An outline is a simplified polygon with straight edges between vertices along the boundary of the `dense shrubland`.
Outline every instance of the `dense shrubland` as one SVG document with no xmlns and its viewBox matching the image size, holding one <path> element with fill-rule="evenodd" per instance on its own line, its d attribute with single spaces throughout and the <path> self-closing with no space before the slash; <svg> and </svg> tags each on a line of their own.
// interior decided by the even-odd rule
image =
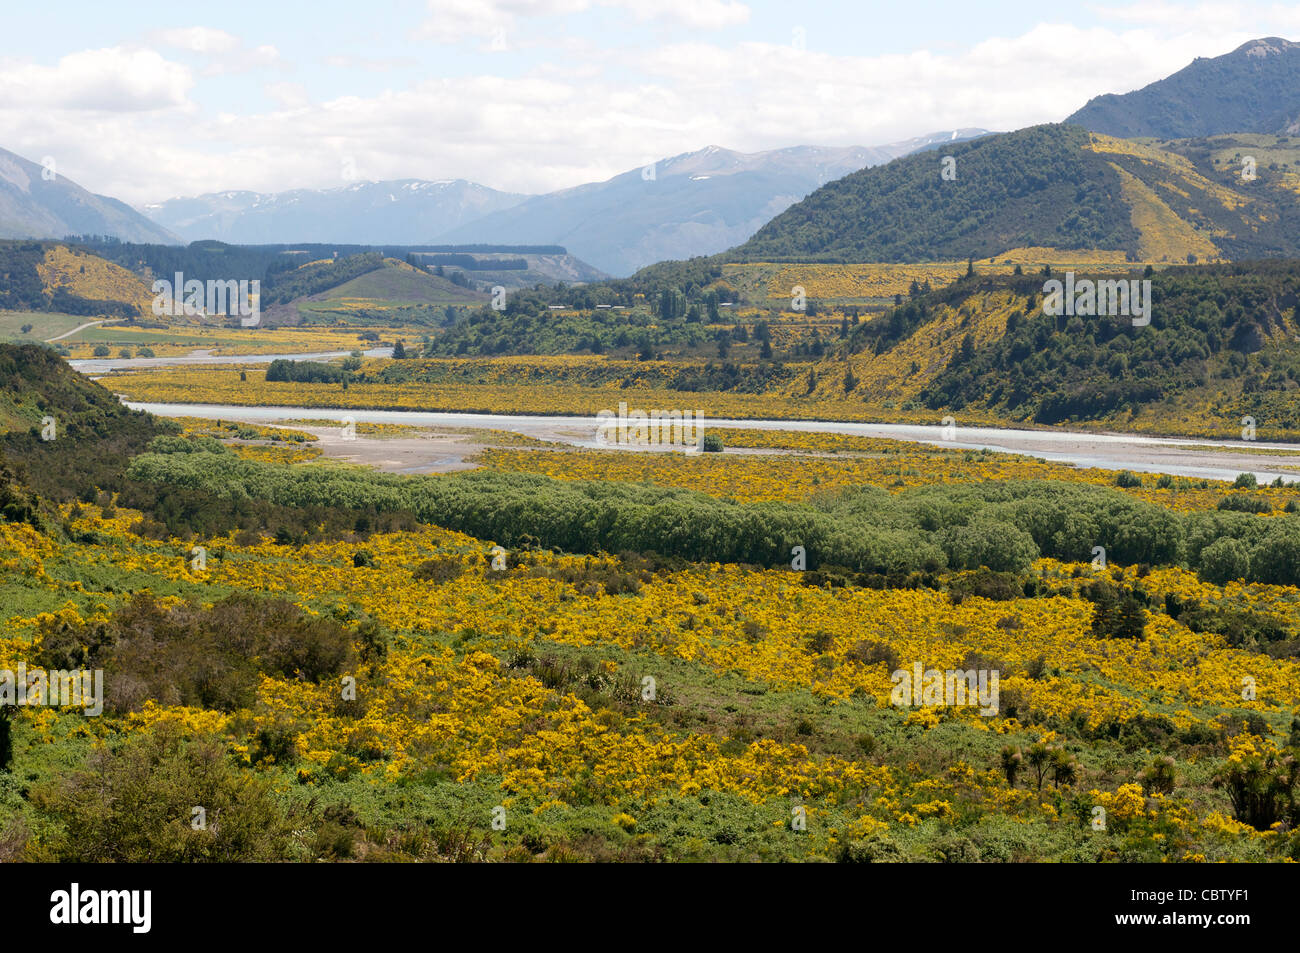
<svg viewBox="0 0 1300 953">
<path fill-rule="evenodd" d="M 1005 481 L 923 487 L 894 494 L 871 487 L 831 494 L 807 504 L 767 503 L 744 505 L 693 492 L 651 486 L 554 480 L 526 474 L 477 471 L 444 477 L 407 477 L 328 467 L 307 470 L 250 461 L 226 453 L 141 454 L 128 469 L 132 480 L 192 491 L 196 499 L 409 513 L 417 519 L 511 546 L 528 534 L 546 546 L 573 553 L 636 551 L 695 560 L 787 566 L 794 546 L 804 546 L 811 570 L 825 564 L 878 573 L 923 572 L 941 568 L 1022 570 L 1041 555 L 1068 561 L 1089 561 L 1095 546 L 1104 546 L 1108 559 L 1121 564 L 1186 565 L 1220 578 L 1228 571 L 1238 577 L 1279 584 L 1300 584 L 1300 518 L 1285 516 L 1263 519 L 1252 514 L 1218 511 L 1179 514 L 1108 488 L 1050 481 Z"/>
</svg>

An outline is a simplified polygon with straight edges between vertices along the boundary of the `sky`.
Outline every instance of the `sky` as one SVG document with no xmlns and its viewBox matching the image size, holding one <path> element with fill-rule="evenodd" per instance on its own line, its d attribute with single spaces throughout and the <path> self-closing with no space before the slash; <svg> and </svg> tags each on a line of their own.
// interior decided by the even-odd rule
<svg viewBox="0 0 1300 953">
<path fill-rule="evenodd" d="M 58 173 L 92 190 L 139 206 L 179 196 L 238 189 L 336 188 L 358 180 L 464 178 L 504 191 L 536 193 L 598 181 L 662 158 L 715 145 L 747 152 L 799 145 L 870 146 L 963 126 L 1002 131 L 1063 119 L 1096 94 L 1130 91 L 1176 71 L 1198 56 L 1218 56 L 1258 36 L 1300 39 L 1300 5 L 1155 1 L 1062 5 L 1033 2 L 679 0 L 319 0 L 309 5 L 246 0 L 26 3 L 4 0 L 0 53 L 0 145 L 38 163 L 51 158 Z"/>
</svg>

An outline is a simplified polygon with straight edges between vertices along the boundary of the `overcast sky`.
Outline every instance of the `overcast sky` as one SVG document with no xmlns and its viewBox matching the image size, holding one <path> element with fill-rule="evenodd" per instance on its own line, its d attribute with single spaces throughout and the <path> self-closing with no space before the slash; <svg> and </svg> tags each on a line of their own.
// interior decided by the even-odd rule
<svg viewBox="0 0 1300 953">
<path fill-rule="evenodd" d="M 0 51 L 0 145 L 37 162 L 51 155 L 60 173 L 90 189 L 137 204 L 225 189 L 331 188 L 357 178 L 465 178 L 507 191 L 539 192 L 606 178 L 656 159 L 714 144 L 748 152 L 801 144 L 875 145 L 956 126 L 1006 130 L 1064 118 L 1097 93 L 1129 91 L 1183 67 L 1196 56 L 1218 56 L 1257 36 L 1300 37 L 1300 7 L 1238 3 L 1053 4 L 1005 0 L 979 3 L 725 0 L 364 0 L 282 4 L 263 0 L 22 3 L 5 3 Z"/>
</svg>

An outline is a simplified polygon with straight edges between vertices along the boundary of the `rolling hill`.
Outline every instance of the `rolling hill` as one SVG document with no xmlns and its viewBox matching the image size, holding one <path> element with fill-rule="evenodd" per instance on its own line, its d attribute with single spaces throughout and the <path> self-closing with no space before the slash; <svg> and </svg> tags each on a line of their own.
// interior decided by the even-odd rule
<svg viewBox="0 0 1300 953">
<path fill-rule="evenodd" d="M 0 239 L 62 239 L 70 235 L 112 235 L 124 241 L 179 243 L 180 239 L 174 234 L 118 200 L 89 192 L 59 173 L 48 179 L 44 167 L 6 150 L 0 148 Z"/>
<path fill-rule="evenodd" d="M 431 324 L 444 319 L 447 308 L 486 304 L 490 296 L 396 259 L 384 258 L 376 251 L 335 260 L 329 259 L 307 263 L 293 271 L 279 274 L 263 295 L 264 322 L 271 325 L 309 323 L 404 323 Z"/>
<path fill-rule="evenodd" d="M 0 311 L 56 312 L 93 318 L 108 317 L 132 317 L 148 314 L 153 296 L 145 280 L 127 269 L 82 250 L 54 242 L 0 241 Z"/>
<path fill-rule="evenodd" d="M 1274 36 L 1250 41 L 1229 53 L 1215 58 L 1199 58 L 1177 73 L 1140 89 L 1121 95 L 1110 94 L 1096 97 L 1064 121 L 1116 137 L 1188 138 L 1233 133 L 1294 134 L 1300 130 L 1300 45 Z"/>
<path fill-rule="evenodd" d="M 940 158 L 932 154 L 910 156 L 852 174 L 824 186 L 768 223 L 751 239 L 724 257 L 736 261 L 918 262 L 987 259 L 1025 247 L 1110 251 L 1131 261 L 1180 262 L 1279 256 L 1300 254 L 1300 213 L 1294 175 L 1287 168 L 1261 166 L 1254 180 L 1243 181 L 1240 164 L 1214 163 L 1215 156 L 1194 142 L 1154 144 L 1117 139 L 1068 125 L 1043 125 L 956 145 L 946 150 L 955 160 L 956 179 L 943 179 Z"/>
</svg>

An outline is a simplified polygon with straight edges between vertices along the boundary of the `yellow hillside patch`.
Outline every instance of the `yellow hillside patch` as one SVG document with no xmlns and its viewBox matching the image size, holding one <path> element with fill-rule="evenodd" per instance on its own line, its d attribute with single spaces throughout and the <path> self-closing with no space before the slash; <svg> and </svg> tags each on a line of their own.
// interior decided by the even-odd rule
<svg viewBox="0 0 1300 953">
<path fill-rule="evenodd" d="M 891 298 L 898 294 L 908 294 L 913 282 L 939 287 L 949 284 L 966 273 L 967 261 L 904 264 L 892 263 L 852 263 L 846 264 L 802 263 L 780 264 L 775 263 L 729 264 L 723 267 L 737 285 L 771 298 L 784 299 L 793 297 L 795 287 L 803 287 L 808 298 L 823 299 Z M 981 267 L 981 273 L 1010 274 L 1014 266 L 1001 264 L 1000 255 L 997 264 Z"/>
<path fill-rule="evenodd" d="M 1196 170 L 1191 161 L 1185 157 L 1176 153 L 1168 152 L 1128 139 L 1120 139 L 1096 133 L 1090 133 L 1089 150 L 1101 154 L 1126 155 L 1135 157 L 1147 162 L 1173 170 L 1185 175 L 1196 175 Z"/>
<path fill-rule="evenodd" d="M 1126 269 L 1134 266 L 1128 262 L 1124 250 L 1082 249 L 1064 250 L 1046 246 L 1029 246 L 1007 250 L 996 255 L 989 261 L 1025 265 L 1119 264 Z"/>
<path fill-rule="evenodd" d="M 1250 198 L 1211 180 L 1202 175 L 1186 157 L 1152 147 L 1130 140 L 1121 140 L 1097 134 L 1092 134 L 1090 147 L 1092 151 L 1104 154 L 1125 155 L 1137 158 L 1148 164 L 1168 171 L 1185 186 L 1196 189 L 1209 195 L 1226 209 L 1235 211 L 1247 205 Z M 1167 180 L 1158 184 L 1187 198 L 1190 194 Z"/>
<path fill-rule="evenodd" d="M 1292 172 L 1282 172 L 1277 174 L 1281 182 L 1281 187 L 1293 193 L 1300 194 L 1300 175 Z"/>
<path fill-rule="evenodd" d="M 395 267 L 419 274 L 427 274 L 425 271 L 412 265 L 405 261 L 390 257 L 383 258 L 383 264 L 390 267 Z"/>
<path fill-rule="evenodd" d="M 724 273 L 735 285 L 751 295 L 779 299 L 792 299 L 795 287 L 802 287 L 808 298 L 821 300 L 883 298 L 909 294 L 913 282 L 937 288 L 950 284 L 965 274 L 969 263 L 963 261 L 904 263 L 731 263 L 724 265 Z M 1119 266 L 1115 270 L 1129 270 L 1142 264 L 1126 262 L 1124 250 L 1059 249 L 1050 247 L 1022 247 L 1005 251 L 985 259 L 976 259 L 974 265 L 980 274 L 1011 275 L 1016 265 L 1024 267 L 1087 265 L 1092 266 Z"/>
<path fill-rule="evenodd" d="M 75 295 L 92 300 L 129 302 L 139 308 L 141 315 L 150 313 L 153 296 L 143 279 L 124 268 L 93 255 L 74 251 L 60 244 L 47 250 L 44 261 L 36 267 L 47 293 L 62 288 Z"/>
<path fill-rule="evenodd" d="M 852 395 L 858 399 L 868 396 L 874 400 L 913 400 L 925 385 L 947 367 L 967 334 L 971 335 L 976 349 L 993 343 L 1005 334 L 1007 319 L 1013 311 L 1023 309 L 1025 301 L 1007 291 L 974 296 L 957 309 L 946 306 L 934 310 L 932 318 L 904 341 L 880 355 L 861 354 L 851 359 L 853 373 L 860 380 Z M 818 365 L 818 396 L 831 396 L 843 391 L 843 361 L 838 359 Z M 801 393 L 806 384 L 801 380 L 789 389 L 791 394 Z"/>
<path fill-rule="evenodd" d="M 803 287 L 808 298 L 822 299 L 845 298 L 881 298 L 908 293 L 913 281 L 923 285 L 927 281 L 934 287 L 950 284 L 966 271 L 966 262 L 938 262 L 915 264 L 871 263 L 852 264 L 788 263 L 726 264 L 724 273 L 741 285 L 760 285 L 756 290 L 773 298 L 791 298 L 795 287 Z"/>
<path fill-rule="evenodd" d="M 1201 261 L 1216 260 L 1221 256 L 1216 246 L 1184 221 L 1145 184 L 1112 162 L 1112 167 L 1120 177 L 1122 194 L 1130 209 L 1132 223 L 1139 232 L 1139 257 L 1148 261 L 1185 261 L 1188 254 L 1193 254 Z"/>
</svg>

